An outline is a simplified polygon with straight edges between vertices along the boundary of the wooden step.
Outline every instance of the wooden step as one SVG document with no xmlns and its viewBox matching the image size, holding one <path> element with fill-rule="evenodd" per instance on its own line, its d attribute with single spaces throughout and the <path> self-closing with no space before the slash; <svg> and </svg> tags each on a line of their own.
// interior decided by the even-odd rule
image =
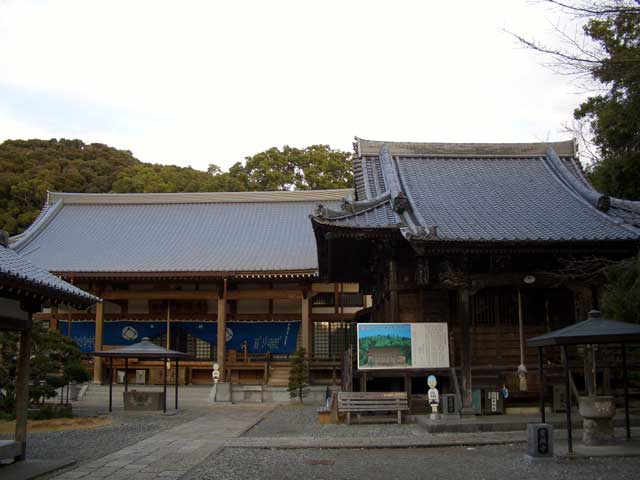
<svg viewBox="0 0 640 480">
<path fill-rule="evenodd" d="M 275 386 L 287 386 L 289 381 L 290 367 L 286 366 L 279 367 L 272 367 L 270 373 L 269 378 L 268 385 Z"/>
</svg>

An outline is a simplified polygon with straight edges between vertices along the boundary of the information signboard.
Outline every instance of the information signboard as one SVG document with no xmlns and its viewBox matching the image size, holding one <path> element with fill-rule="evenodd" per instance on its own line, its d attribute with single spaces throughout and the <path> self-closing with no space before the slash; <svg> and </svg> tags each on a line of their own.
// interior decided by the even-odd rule
<svg viewBox="0 0 640 480">
<path fill-rule="evenodd" d="M 447 323 L 437 323 L 359 323 L 357 327 L 358 369 L 362 370 L 387 369 L 412 369 L 449 368 L 448 330 Z"/>
</svg>

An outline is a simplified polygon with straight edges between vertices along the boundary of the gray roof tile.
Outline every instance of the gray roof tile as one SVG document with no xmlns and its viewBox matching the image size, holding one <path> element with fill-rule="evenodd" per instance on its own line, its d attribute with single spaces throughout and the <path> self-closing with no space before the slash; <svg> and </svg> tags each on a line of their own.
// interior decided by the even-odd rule
<svg viewBox="0 0 640 480">
<path fill-rule="evenodd" d="M 638 234 L 622 227 L 604 213 L 597 210 L 575 194 L 553 176 L 546 166 L 543 158 L 432 158 L 402 157 L 397 163 L 405 187 L 414 205 L 414 212 L 422 226 L 438 226 L 438 238 L 456 240 L 605 240 L 638 238 Z"/>
<path fill-rule="evenodd" d="M 340 198 L 352 194 L 351 190 L 314 192 L 268 192 L 237 194 L 192 194 L 106 195 L 52 194 L 50 200 L 57 202 L 47 208 L 56 210 L 53 215 L 40 215 L 44 225 L 33 225 L 26 234 L 18 238 L 15 247 L 26 258 L 56 272 L 316 272 L 317 259 L 313 234 L 308 217 L 319 202 L 331 207 L 338 207 Z"/>
<path fill-rule="evenodd" d="M 40 267 L 27 260 L 17 253 L 9 248 L 0 245 L 0 283 L 3 279 L 18 283 L 25 287 L 41 293 L 49 295 L 51 299 L 62 299 L 67 300 L 63 303 L 82 304 L 90 304 L 98 302 L 99 299 L 64 281 Z"/>
<path fill-rule="evenodd" d="M 380 142 L 358 139 L 357 150 L 360 167 L 354 172 L 359 201 L 352 205 L 350 214 L 315 219 L 316 223 L 332 224 L 338 227 L 378 228 L 391 226 L 399 229 L 407 237 L 435 241 L 578 241 L 639 240 L 640 205 L 602 196 L 592 188 L 582 174 L 573 156 L 574 142 L 519 144 L 439 144 Z M 410 207 L 404 213 L 396 214 L 391 207 L 400 193 L 406 194 Z M 359 211 L 358 204 L 365 204 L 385 195 L 392 197 L 371 211 Z M 393 223 L 379 216 L 378 211 L 386 211 L 397 218 Z"/>
</svg>

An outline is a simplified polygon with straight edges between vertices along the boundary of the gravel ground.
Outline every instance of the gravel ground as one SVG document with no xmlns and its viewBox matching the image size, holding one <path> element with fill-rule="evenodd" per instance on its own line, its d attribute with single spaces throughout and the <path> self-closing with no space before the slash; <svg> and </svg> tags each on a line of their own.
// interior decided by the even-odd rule
<svg viewBox="0 0 640 480">
<path fill-rule="evenodd" d="M 101 457 L 142 440 L 157 433 L 193 419 L 205 413 L 194 410 L 184 410 L 175 415 L 166 416 L 154 413 L 139 413 L 129 415 L 122 413 L 113 413 L 113 421 L 111 425 L 89 429 L 74 430 L 54 432 L 45 432 L 29 434 L 27 442 L 29 458 L 38 459 L 74 459 L 79 464 Z M 0 434 L 0 438 L 12 438 L 12 436 Z"/>
<path fill-rule="evenodd" d="M 583 480 L 609 478 L 616 479 L 637 479 L 640 459 L 633 458 L 561 460 L 544 463 L 528 464 L 524 461 L 522 445 L 507 445 L 470 448 L 461 447 L 451 448 L 407 449 L 310 450 L 248 449 L 225 448 L 222 452 L 199 465 L 182 478 L 190 480 L 223 479 L 255 479 L 304 480 L 332 478 L 332 480 L 365 478 L 369 480 L 386 479 L 440 478 L 468 480 L 505 478 L 528 479 L 576 479 Z"/>
<path fill-rule="evenodd" d="M 366 436 L 411 435 L 425 435 L 425 430 L 414 424 L 379 423 L 363 424 L 357 424 L 357 419 L 352 416 L 352 425 L 340 424 L 331 424 L 321 425 L 318 421 L 317 407 L 307 406 L 279 406 L 268 414 L 255 426 L 243 436 L 256 437 L 293 437 L 297 436 L 314 437 L 343 437 Z"/>
</svg>

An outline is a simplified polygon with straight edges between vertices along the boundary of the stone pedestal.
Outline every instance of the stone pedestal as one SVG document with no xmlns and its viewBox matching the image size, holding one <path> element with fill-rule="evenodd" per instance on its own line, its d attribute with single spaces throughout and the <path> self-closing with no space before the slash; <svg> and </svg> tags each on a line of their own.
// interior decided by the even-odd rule
<svg viewBox="0 0 640 480">
<path fill-rule="evenodd" d="M 546 423 L 540 423 L 536 424 L 527 424 L 527 457 L 532 459 L 545 458 L 553 458 L 554 453 L 553 426 Z"/>
<path fill-rule="evenodd" d="M 615 444 L 613 418 L 597 418 L 589 419 L 585 418 L 583 421 L 583 444 L 589 446 L 598 446 L 611 445 Z"/>
<path fill-rule="evenodd" d="M 589 397 L 579 397 L 579 409 L 580 413 L 583 418 L 583 444 L 589 446 L 595 446 L 610 445 L 615 443 L 613 420 L 616 410 L 614 397 L 610 396 L 593 396 Z"/>
<path fill-rule="evenodd" d="M 444 394 L 440 396 L 440 411 L 443 415 L 448 416 L 453 416 L 458 417 L 462 407 L 455 394 Z"/>
<path fill-rule="evenodd" d="M 215 401 L 217 403 L 230 403 L 232 399 L 231 394 L 231 382 L 219 382 L 217 385 Z"/>
<path fill-rule="evenodd" d="M 139 391 L 131 390 L 133 391 L 123 392 L 124 410 L 149 411 L 163 410 L 164 396 L 163 392 L 157 392 Z"/>
</svg>

